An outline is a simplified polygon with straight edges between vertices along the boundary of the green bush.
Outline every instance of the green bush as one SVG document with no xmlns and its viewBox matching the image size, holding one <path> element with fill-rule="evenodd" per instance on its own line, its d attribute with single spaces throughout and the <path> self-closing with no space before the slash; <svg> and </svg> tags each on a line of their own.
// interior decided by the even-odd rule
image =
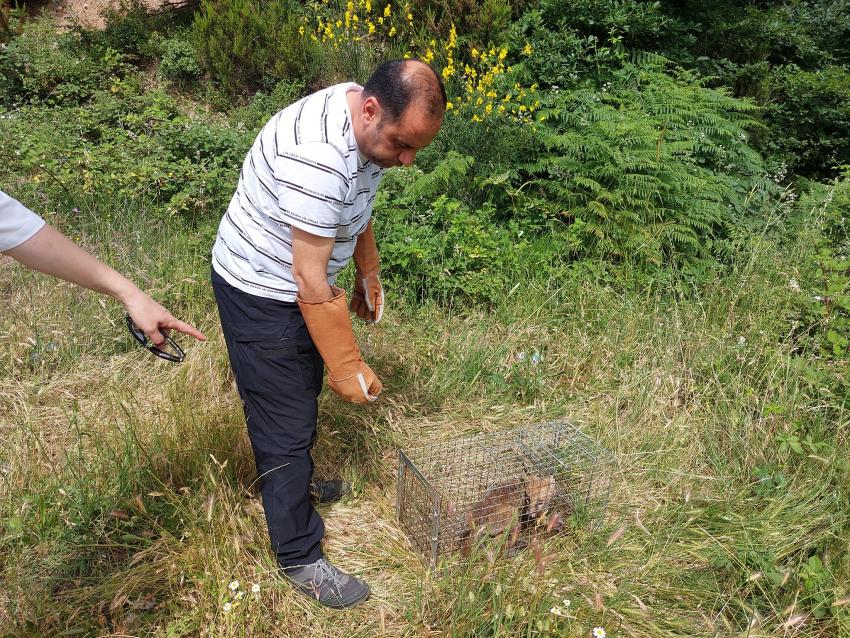
<svg viewBox="0 0 850 638">
<path fill-rule="evenodd" d="M 512 17 L 518 15 L 521 9 L 530 3 L 524 0 L 513 1 L 505 0 L 485 0 L 481 3 L 477 0 L 433 0 L 433 1 L 412 6 L 411 10 L 416 16 L 416 23 L 422 25 L 422 33 L 427 35 L 425 41 L 438 35 L 443 38 L 447 37 L 452 26 L 470 42 L 482 44 L 501 41 L 504 34 L 510 26 Z"/>
<path fill-rule="evenodd" d="M 791 172 L 815 178 L 835 177 L 838 166 L 850 162 L 850 72 L 843 67 L 832 66 L 816 72 L 803 71 L 795 67 L 784 67 L 771 74 L 771 102 L 765 115 L 768 130 L 761 142 L 764 153 L 776 156 L 787 164 Z"/>
<path fill-rule="evenodd" d="M 306 90 L 304 84 L 299 80 L 281 80 L 268 94 L 261 91 L 255 94 L 250 103 L 244 106 L 233 109 L 229 117 L 236 127 L 251 131 L 258 131 L 277 112 L 304 97 Z"/>
<path fill-rule="evenodd" d="M 15 151 L 1 167 L 0 182 L 18 185 L 19 190 L 31 187 L 83 209 L 89 199 L 115 202 L 115 209 L 111 214 L 118 215 L 123 201 L 143 202 L 151 215 L 162 217 L 173 217 L 195 224 L 219 217 L 224 211 L 236 185 L 242 160 L 253 138 L 253 133 L 188 117 L 182 113 L 174 99 L 161 91 L 142 92 L 134 76 L 105 90 L 96 91 L 85 106 L 67 106 L 48 109 L 38 106 L 25 106 L 12 117 L 0 120 L 0 135 Z"/>
<path fill-rule="evenodd" d="M 812 248 L 805 253 L 807 258 L 800 266 L 800 279 L 795 283 L 797 307 L 791 318 L 797 349 L 814 351 L 822 357 L 845 363 L 850 352 L 850 220 L 850 167 L 844 167 L 844 175 L 831 184 L 812 184 L 799 200 L 794 210 L 795 227 L 792 232 L 806 242 Z M 850 394 L 850 379 L 837 374 L 828 385 L 843 385 L 842 392 Z"/>
<path fill-rule="evenodd" d="M 523 243 L 514 229 L 497 224 L 492 205 L 473 210 L 461 201 L 441 194 L 431 201 L 416 205 L 404 200 L 392 202 L 382 207 L 376 221 L 381 238 L 382 269 L 390 281 L 416 298 L 465 299 L 479 302 L 488 300 L 506 292 L 518 269 Z"/>
<path fill-rule="evenodd" d="M 126 74 L 130 69 L 122 53 L 107 47 L 84 48 L 77 33 L 59 33 L 55 23 L 50 20 L 39 20 L 25 23 L 21 33 L 0 50 L 0 104 L 42 103 L 52 105 L 81 104 L 88 100 L 95 91 L 106 87 Z"/>
<path fill-rule="evenodd" d="M 202 70 L 195 56 L 195 51 L 190 42 L 180 37 L 164 39 L 161 44 L 162 56 L 158 72 L 160 77 L 175 85 L 185 86 L 194 82 L 202 75 Z"/>
<path fill-rule="evenodd" d="M 268 3 L 257 0 L 204 0 L 193 24 L 193 42 L 203 65 L 214 79 L 231 95 L 258 88 L 273 86 L 282 80 L 299 78 L 311 84 L 316 61 L 317 49 L 310 40 L 300 35 L 301 23 L 297 4 L 293 2 L 278 2 Z"/>
</svg>

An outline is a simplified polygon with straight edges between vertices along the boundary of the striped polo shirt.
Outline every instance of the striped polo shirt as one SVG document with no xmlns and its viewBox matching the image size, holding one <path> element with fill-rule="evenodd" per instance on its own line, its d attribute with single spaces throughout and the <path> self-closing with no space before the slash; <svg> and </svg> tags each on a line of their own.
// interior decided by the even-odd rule
<svg viewBox="0 0 850 638">
<path fill-rule="evenodd" d="M 212 266 L 219 275 L 236 288 L 254 295 L 284 301 L 295 301 L 297 287 L 292 274 L 292 226 L 318 236 L 336 238 L 328 266 L 328 283 L 333 284 L 339 272 L 352 257 L 357 236 L 365 230 L 370 219 L 375 195 L 384 170 L 359 154 L 346 95 L 348 89 L 360 87 L 352 82 L 333 86 L 308 96 L 280 111 L 267 122 L 256 139 L 244 162 L 237 187 L 219 227 L 212 254 Z"/>
</svg>

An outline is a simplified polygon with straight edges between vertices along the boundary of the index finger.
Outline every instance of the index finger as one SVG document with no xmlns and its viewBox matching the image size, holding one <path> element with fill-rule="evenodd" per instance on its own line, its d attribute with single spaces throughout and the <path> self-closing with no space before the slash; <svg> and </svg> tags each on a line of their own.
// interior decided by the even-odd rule
<svg viewBox="0 0 850 638">
<path fill-rule="evenodd" d="M 177 318 L 172 318 L 160 324 L 164 327 L 170 328 L 191 336 L 200 341 L 206 341 L 207 337 L 202 333 L 191 325 L 176 319 Z"/>
</svg>

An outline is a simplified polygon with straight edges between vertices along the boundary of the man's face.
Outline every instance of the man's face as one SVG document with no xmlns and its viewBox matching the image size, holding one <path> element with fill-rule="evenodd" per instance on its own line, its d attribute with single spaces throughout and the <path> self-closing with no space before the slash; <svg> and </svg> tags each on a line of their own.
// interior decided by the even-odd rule
<svg viewBox="0 0 850 638">
<path fill-rule="evenodd" d="M 377 100 L 370 96 L 363 105 L 363 139 L 360 144 L 360 150 L 367 158 L 383 168 L 389 168 L 395 166 L 409 166 L 413 164 L 417 152 L 431 143 L 438 133 L 442 123 L 442 117 L 429 117 L 422 108 L 415 104 L 410 105 L 397 121 L 390 121 Z"/>
</svg>

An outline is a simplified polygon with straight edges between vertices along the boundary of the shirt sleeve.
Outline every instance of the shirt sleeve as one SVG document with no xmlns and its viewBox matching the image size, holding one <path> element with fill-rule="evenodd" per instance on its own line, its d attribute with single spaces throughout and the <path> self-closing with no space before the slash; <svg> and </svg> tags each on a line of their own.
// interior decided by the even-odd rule
<svg viewBox="0 0 850 638">
<path fill-rule="evenodd" d="M 335 238 L 350 185 L 350 178 L 345 160 L 338 150 L 329 144 L 316 142 L 303 144 L 279 152 L 275 160 L 274 169 L 280 213 L 291 225 L 311 234 Z"/>
<path fill-rule="evenodd" d="M 45 222 L 41 217 L 27 208 L 19 202 L 0 191 L 0 253 L 16 247 L 29 239 L 44 226 Z"/>
</svg>

